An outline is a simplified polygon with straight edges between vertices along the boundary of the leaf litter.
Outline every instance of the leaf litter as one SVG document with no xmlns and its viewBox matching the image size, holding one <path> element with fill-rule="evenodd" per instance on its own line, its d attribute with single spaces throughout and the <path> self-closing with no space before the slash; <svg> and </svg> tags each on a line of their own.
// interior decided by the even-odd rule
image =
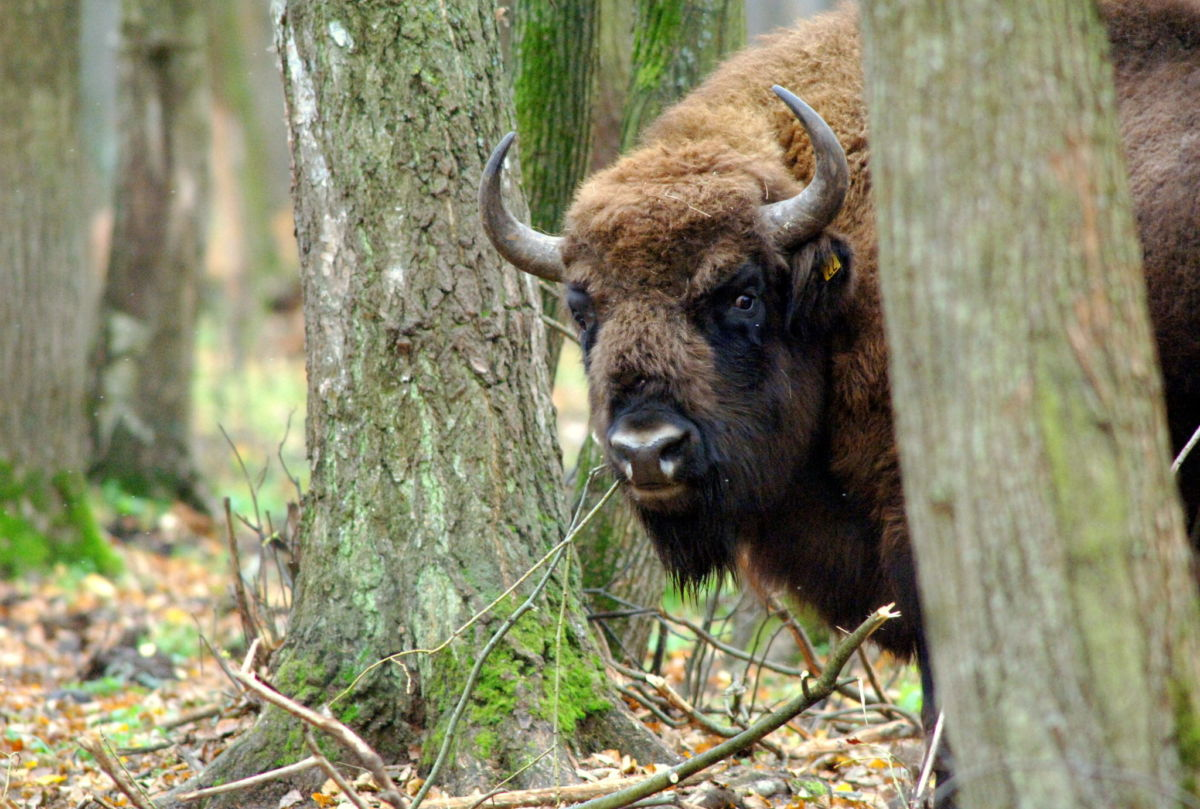
<svg viewBox="0 0 1200 809">
<path fill-rule="evenodd" d="M 255 710 L 234 688 L 208 653 L 201 636 L 217 649 L 245 652 L 246 644 L 232 592 L 220 531 L 198 519 L 175 519 L 117 542 L 127 570 L 118 580 L 60 570 L 39 579 L 0 583 L 0 809 L 98 809 L 133 805 L 79 742 L 97 740 L 118 758 L 128 777 L 150 799 L 185 783 L 254 722 Z M 922 747 L 911 723 L 865 709 L 843 697 L 812 718 L 806 714 L 742 756 L 713 767 L 666 796 L 680 806 L 794 809 L 801 807 L 886 807 L 900 805 L 911 790 Z M 797 678 L 757 669 L 721 654 L 711 655 L 700 678 L 690 664 L 696 645 L 676 640 L 664 659 L 661 675 L 680 693 L 690 686 L 696 709 L 727 725 L 747 720 L 746 704 L 759 713 L 795 692 Z M 683 757 L 700 754 L 724 739 L 663 703 L 662 707 L 644 687 L 640 696 L 626 689 L 628 706 Z M 576 774 L 582 783 L 626 782 L 653 773 L 656 767 L 613 749 L 579 760 Z M 353 805 L 331 779 L 317 793 L 285 795 L 280 807 L 340 807 Z M 887 700 L 900 702 L 913 677 L 904 665 L 886 659 L 875 663 L 875 675 L 887 681 Z M 421 784 L 414 765 L 420 750 L 388 767 L 390 776 L 411 796 Z M 381 806 L 369 775 L 349 778 L 364 805 Z M 459 803 L 435 788 L 425 806 L 453 808 Z M 742 689 L 732 709 L 729 695 L 736 684 Z"/>
</svg>

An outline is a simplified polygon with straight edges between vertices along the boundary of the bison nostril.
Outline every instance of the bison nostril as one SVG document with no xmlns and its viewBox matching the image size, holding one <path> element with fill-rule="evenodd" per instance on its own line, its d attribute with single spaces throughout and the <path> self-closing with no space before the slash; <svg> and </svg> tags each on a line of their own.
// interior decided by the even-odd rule
<svg viewBox="0 0 1200 809">
<path fill-rule="evenodd" d="M 668 423 L 660 423 L 650 427 L 632 428 L 619 425 L 609 436 L 609 447 L 613 459 L 620 468 L 629 482 L 636 486 L 668 485 L 674 482 L 679 463 L 679 456 L 688 439 L 688 433 L 681 427 Z"/>
</svg>

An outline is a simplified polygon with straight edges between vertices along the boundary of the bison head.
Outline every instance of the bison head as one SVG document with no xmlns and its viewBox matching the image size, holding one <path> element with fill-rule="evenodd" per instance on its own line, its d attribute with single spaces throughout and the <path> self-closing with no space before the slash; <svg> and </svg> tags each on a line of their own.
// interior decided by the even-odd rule
<svg viewBox="0 0 1200 809">
<path fill-rule="evenodd" d="M 772 513 L 796 507 L 795 493 L 813 485 L 812 458 L 821 439 L 830 334 L 851 285 L 849 248 L 825 230 L 840 208 L 849 183 L 845 154 L 827 123 L 801 100 L 779 87 L 775 89 L 809 134 L 817 157 L 814 178 L 799 194 L 776 143 L 763 144 L 770 160 L 706 137 L 650 144 L 589 179 L 579 190 L 562 237 L 541 235 L 509 216 L 500 199 L 498 174 L 514 135 L 503 139 L 486 166 L 479 198 L 486 231 L 499 252 L 521 270 L 566 284 L 566 299 L 580 334 L 588 380 L 593 430 L 628 498 L 651 535 L 667 568 L 685 585 L 734 568 L 738 542 L 749 532 L 763 533 Z"/>
</svg>

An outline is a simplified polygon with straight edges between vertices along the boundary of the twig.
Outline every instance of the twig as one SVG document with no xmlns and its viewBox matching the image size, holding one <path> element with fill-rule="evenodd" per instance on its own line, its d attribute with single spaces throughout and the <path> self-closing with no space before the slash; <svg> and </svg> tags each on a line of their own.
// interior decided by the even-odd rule
<svg viewBox="0 0 1200 809">
<path fill-rule="evenodd" d="M 740 733 L 742 729 L 723 725 L 707 717 L 676 692 L 663 677 L 651 674 L 645 674 L 644 681 L 656 689 L 672 706 L 709 732 L 726 738 L 730 738 Z"/>
<path fill-rule="evenodd" d="M 257 488 L 250 476 L 247 468 L 236 445 L 223 426 L 224 425 L 218 424 L 219 429 L 228 444 L 232 450 L 249 488 L 255 515 L 255 520 L 258 526 L 249 526 L 257 532 L 261 532 L 261 518 L 260 511 L 257 499 Z"/>
<path fill-rule="evenodd" d="M 156 809 L 155 805 L 132 779 L 116 757 L 109 752 L 103 740 L 85 737 L 79 740 L 78 744 L 95 758 L 101 768 L 114 782 L 120 791 L 139 809 Z"/>
<path fill-rule="evenodd" d="M 181 802 L 186 802 L 221 794 L 237 791 L 291 775 L 319 766 L 318 760 L 311 756 L 298 762 L 242 779 L 224 784 L 179 794 L 175 799 Z"/>
<path fill-rule="evenodd" d="M 223 500 L 227 529 L 227 541 L 229 546 L 231 566 L 238 612 L 247 644 L 252 644 L 261 634 L 252 617 L 241 571 L 240 554 L 235 535 L 232 515 L 230 498 L 226 496 Z"/>
<path fill-rule="evenodd" d="M 922 765 L 918 781 L 909 804 L 910 809 L 918 809 L 923 804 L 929 781 L 940 744 L 944 723 L 944 712 L 939 712 Z"/>
<path fill-rule="evenodd" d="M 874 744 L 901 738 L 909 738 L 916 735 L 914 726 L 904 720 L 895 720 L 885 724 L 873 725 L 858 729 L 848 736 L 833 738 L 821 738 L 809 740 L 788 748 L 788 758 L 796 760 L 808 759 L 835 753 L 842 753 L 865 744 Z"/>
<path fill-rule="evenodd" d="M 572 342 L 578 345 L 579 341 L 578 336 L 565 325 L 556 319 L 549 316 L 543 313 L 541 316 L 542 321 L 550 328 Z"/>
<path fill-rule="evenodd" d="M 232 670 L 223 656 L 219 653 L 205 635 L 199 634 L 200 639 L 204 644 L 227 678 L 229 679 L 236 689 L 239 683 Z"/>
<path fill-rule="evenodd" d="M 1171 470 L 1172 474 L 1177 474 L 1180 468 L 1200 440 L 1200 426 L 1196 430 L 1177 456 L 1174 460 L 1171 466 Z"/>
<path fill-rule="evenodd" d="M 186 724 L 199 721 L 219 715 L 223 710 L 222 706 L 216 705 L 212 705 L 197 709 L 180 715 L 170 720 L 158 724 L 159 728 L 165 730 L 171 730 Z"/>
<path fill-rule="evenodd" d="M 265 684 L 252 673 L 234 671 L 233 676 L 265 700 L 291 713 L 310 725 L 328 733 L 354 754 L 371 774 L 380 788 L 379 798 L 398 809 L 405 805 L 402 795 L 386 772 L 381 758 L 366 742 L 347 726 L 334 718 L 318 712 L 291 699 Z"/>
<path fill-rule="evenodd" d="M 617 685 L 617 689 L 619 693 L 636 702 L 655 716 L 661 722 L 669 727 L 678 728 L 686 726 L 689 722 L 685 719 L 675 719 L 667 714 L 646 695 L 639 690 L 625 686 Z"/>
<path fill-rule="evenodd" d="M 825 670 L 811 687 L 806 680 L 802 681 L 802 693 L 794 697 L 779 709 L 757 721 L 739 735 L 664 771 L 659 772 L 637 784 L 610 795 L 581 804 L 575 809 L 616 809 L 668 788 L 683 779 L 745 748 L 790 721 L 793 717 L 833 692 L 838 680 L 839 673 L 855 650 L 881 625 L 899 614 L 892 611 L 893 605 L 887 605 L 874 612 L 830 654 Z"/>
<path fill-rule="evenodd" d="M 879 703 L 887 704 L 887 700 L 882 687 L 863 647 L 859 647 L 857 654 L 866 672 L 868 681 L 871 685 L 877 699 Z M 864 705 L 868 703 L 864 697 L 861 701 Z"/>
<path fill-rule="evenodd" d="M 476 805 L 493 809 L 514 809 L 521 807 L 552 805 L 585 800 L 613 793 L 632 784 L 638 783 L 638 779 L 624 779 L 571 785 L 506 792 L 495 795 L 485 796 L 482 800 L 477 796 L 431 799 L 425 802 L 424 809 L 469 809 Z"/>
<path fill-rule="evenodd" d="M 297 493 L 297 501 L 303 500 L 303 494 L 299 479 L 291 473 L 283 456 L 283 448 L 290 434 L 290 430 L 293 416 L 295 411 L 294 408 L 289 411 L 285 427 L 285 432 L 277 447 L 277 458 L 285 475 L 292 484 Z"/>
<path fill-rule="evenodd" d="M 312 733 L 311 728 L 305 728 L 305 741 L 311 752 L 318 762 L 318 766 L 331 778 L 346 797 L 359 809 L 368 809 L 358 794 L 337 769 L 321 752 Z"/>
<path fill-rule="evenodd" d="M 797 622 L 789 609 L 773 594 L 766 598 L 767 607 L 775 617 L 779 618 L 791 634 L 805 660 L 806 667 L 813 676 L 817 676 L 821 669 L 815 650 L 804 628 Z"/>
</svg>

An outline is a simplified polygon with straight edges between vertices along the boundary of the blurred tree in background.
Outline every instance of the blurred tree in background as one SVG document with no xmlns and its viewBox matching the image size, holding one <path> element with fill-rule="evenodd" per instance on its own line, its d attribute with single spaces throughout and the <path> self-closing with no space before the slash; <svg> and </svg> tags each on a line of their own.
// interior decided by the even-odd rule
<svg viewBox="0 0 1200 809">
<path fill-rule="evenodd" d="M 84 175 L 79 128 L 79 1 L 14 0 L 6 6 L 5 22 L 0 28 L 0 107 L 5 115 L 0 130 L 0 288 L 0 378 L 5 386 L 0 401 L 0 574 L 66 561 L 112 573 L 119 565 L 100 534 L 88 504 L 83 474 L 89 457 L 85 413 L 87 354 L 95 318 L 97 281 L 85 263 Z"/>
<path fill-rule="evenodd" d="M 118 91 L 118 154 L 110 255 L 91 383 L 92 476 L 115 481 L 132 494 L 182 499 L 204 509 L 192 452 L 192 382 L 198 291 L 204 268 L 204 249 L 208 217 L 210 99 L 207 92 L 206 5 L 198 0 L 125 0 L 122 4 Z"/>
</svg>

